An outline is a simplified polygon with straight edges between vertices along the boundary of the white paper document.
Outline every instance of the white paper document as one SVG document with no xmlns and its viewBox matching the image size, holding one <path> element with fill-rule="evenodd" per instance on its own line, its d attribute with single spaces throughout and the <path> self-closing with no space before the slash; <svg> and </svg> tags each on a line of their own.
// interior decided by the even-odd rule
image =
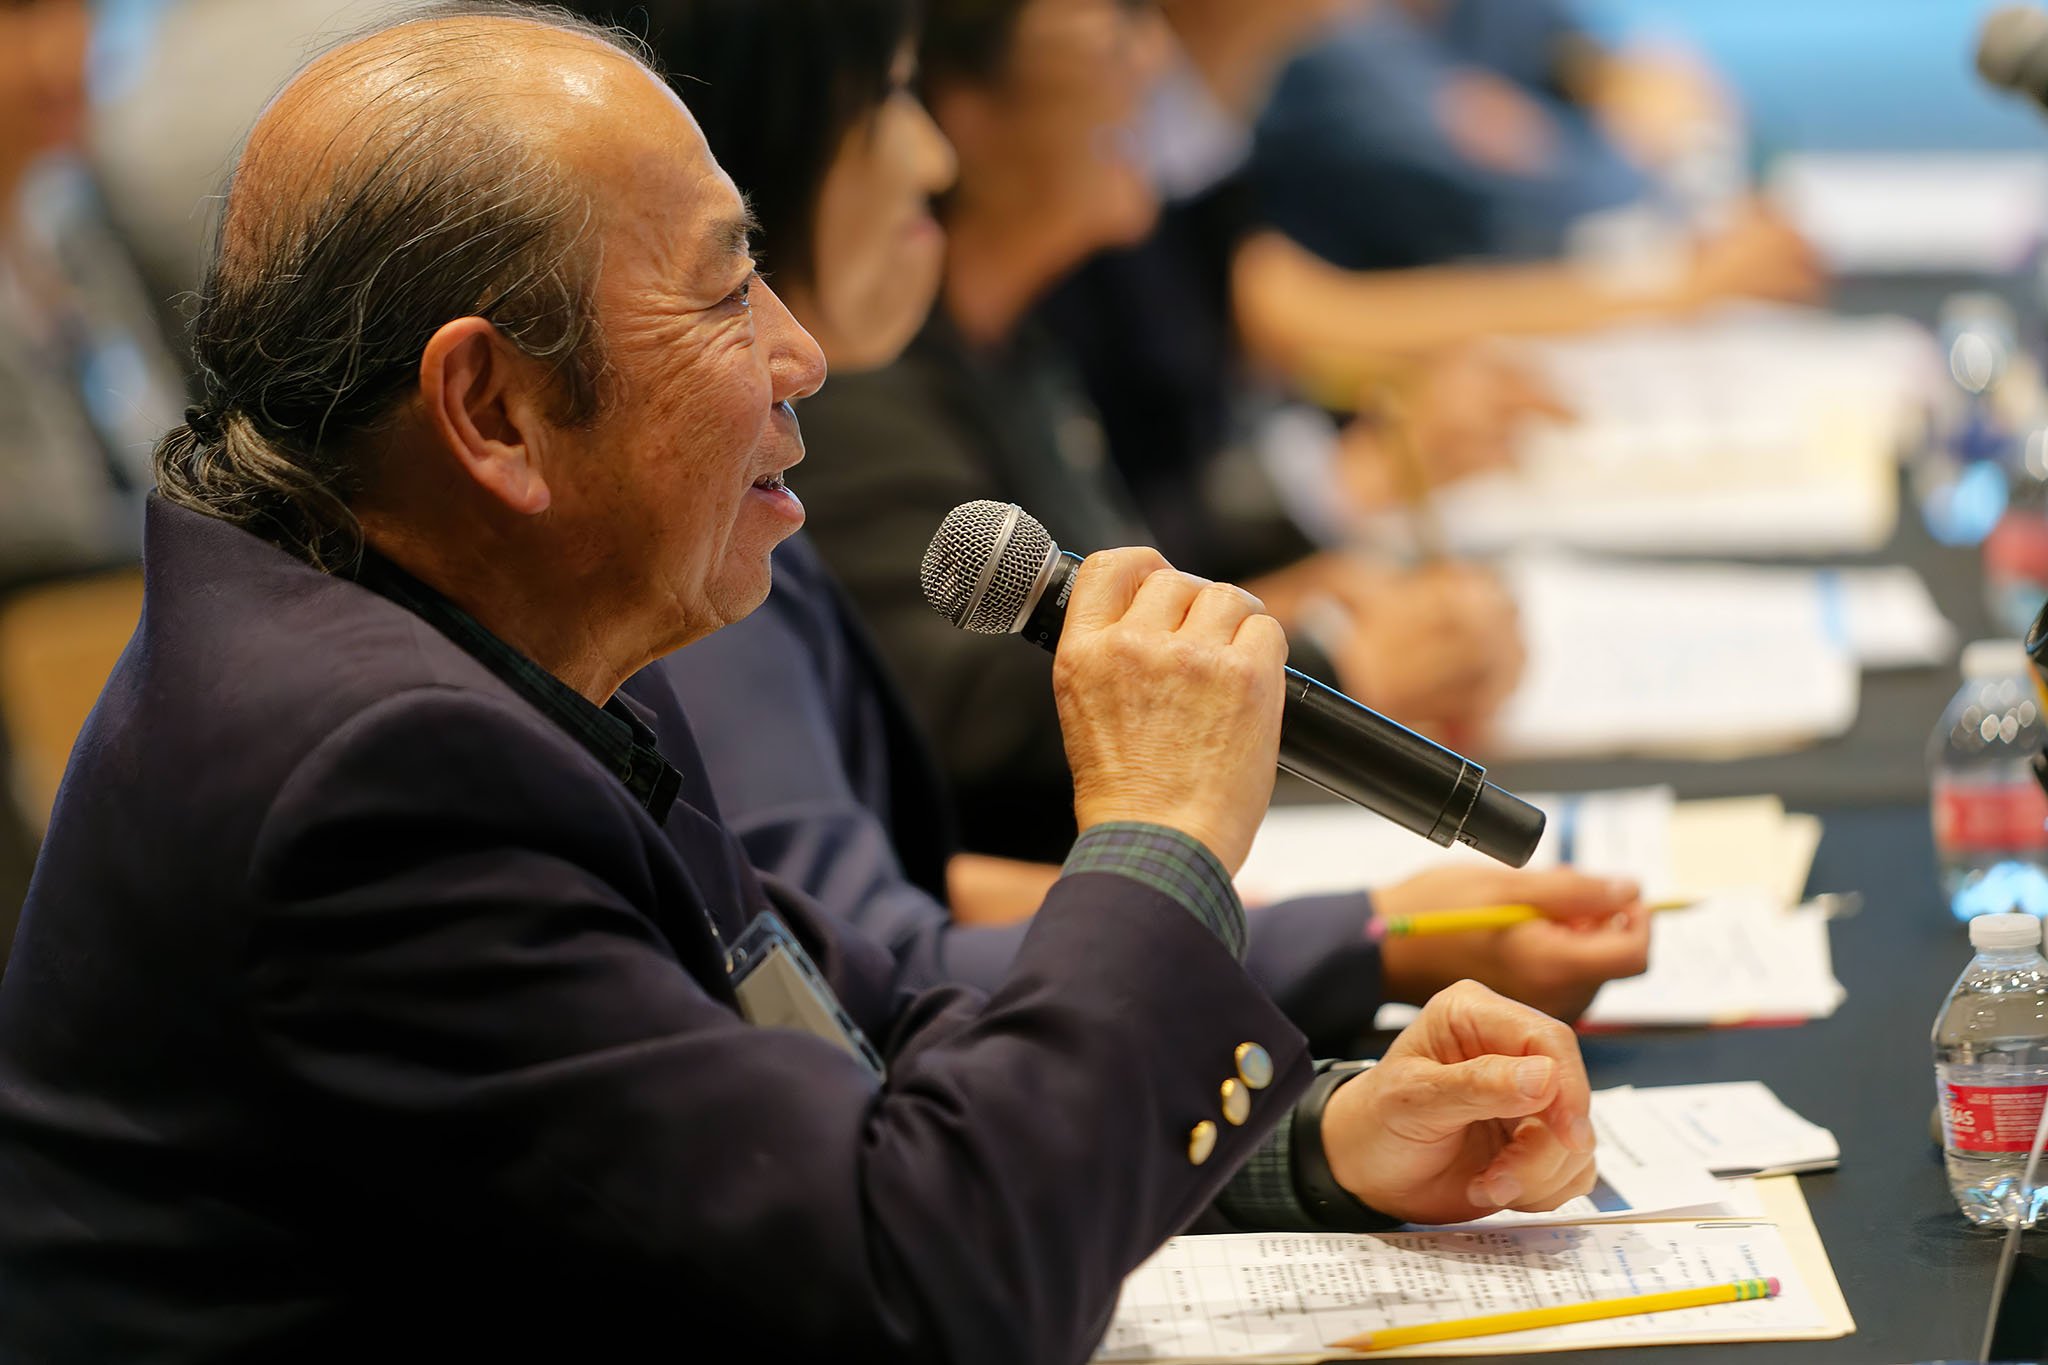
<svg viewBox="0 0 2048 1365">
<path fill-rule="evenodd" d="M 1534 429 L 1521 444 L 1515 469 L 1463 480 L 1438 492 L 1436 505 L 1449 545 L 1463 554 L 1485 554 L 1537 545 L 1627 553 L 1724 556 L 1819 555 L 1877 550 L 1897 524 L 1897 455 L 1915 439 L 1940 370 L 1925 331 L 1897 318 L 1840 318 L 1812 310 L 1742 307 L 1690 322 L 1620 327 L 1534 346 L 1535 362 L 1577 420 Z M 1382 544 L 1406 533 L 1401 513 L 1367 517 L 1364 534 Z"/>
<path fill-rule="evenodd" d="M 1940 666 L 1953 660 L 1957 649 L 1956 629 L 1941 612 L 1921 574 L 1905 564 L 1879 567 L 1818 571 L 1811 577 L 1823 600 L 1825 610 L 1863 669 L 1876 670 Z M 1780 574 L 1797 575 L 1797 570 L 1777 570 Z"/>
<path fill-rule="evenodd" d="M 1588 1027 L 1701 1026 L 1787 1022 L 1828 1017 L 1847 996 L 1833 972 L 1826 914 L 1816 907 L 1787 910 L 1767 893 L 1720 893 L 1688 909 L 1658 913 L 1653 919 L 1649 970 L 1642 976 L 1604 984 L 1581 1022 Z"/>
<path fill-rule="evenodd" d="M 1497 866 L 1489 859 L 1463 846 L 1440 847 L 1371 812 L 1348 804 L 1277 807 L 1268 812 L 1236 882 L 1248 903 L 1257 904 L 1293 897 L 1386 885 L 1432 868 L 1450 865 Z M 1661 787 L 1566 795 L 1522 794 L 1548 816 L 1544 836 L 1529 864 L 1534 869 L 1569 863 L 1603 875 L 1633 877 L 1651 897 L 1666 894 L 1669 864 L 1668 837 L 1674 803 L 1670 789 Z"/>
<path fill-rule="evenodd" d="M 1634 1118 L 1654 1124 L 1665 1150 L 1676 1149 L 1719 1175 L 1763 1176 L 1831 1169 L 1839 1164 L 1839 1147 L 1833 1132 L 1802 1117 L 1784 1104 L 1768 1086 L 1760 1082 L 1734 1082 L 1641 1088 L 1631 1091 Z M 1603 1097 L 1595 1095 L 1596 1108 Z"/>
<path fill-rule="evenodd" d="M 1593 1191 L 1546 1212 L 1502 1211 L 1466 1225 L 1481 1228 L 1638 1220 L 1682 1214 L 1693 1216 L 1732 1216 L 1746 1211 L 1727 1205 L 1736 1192 L 1722 1184 L 1690 1147 L 1678 1141 L 1660 1115 L 1643 1105 L 1636 1090 L 1622 1088 L 1595 1093 L 1590 1116 L 1596 1132 L 1598 1181 Z"/>
<path fill-rule="evenodd" d="M 1545 833 L 1528 866 L 1536 869 L 1569 864 L 1596 875 L 1632 877 L 1651 899 L 1700 895 L 1725 890 L 1765 890 L 1781 905 L 1792 906 L 1802 899 L 1822 828 L 1814 816 L 1787 813 L 1781 800 L 1771 796 L 1675 801 L 1670 788 L 1656 787 L 1567 794 L 1522 793 L 1547 816 Z M 1461 865 L 1492 866 L 1491 861 L 1463 846 L 1439 847 L 1366 810 L 1347 804 L 1275 807 L 1267 815 L 1236 881 L 1249 903 L 1384 885 L 1432 868 Z"/>
<path fill-rule="evenodd" d="M 1355 1334 L 1397 1326 L 1776 1276 L 1782 1284 L 1777 1297 L 1375 1353 L 1393 1356 L 1526 1352 L 1651 1342 L 1810 1339 L 1842 1334 L 1807 1286 L 1779 1228 L 1771 1223 L 1656 1223 L 1391 1234 L 1373 1237 L 1292 1234 L 1176 1238 L 1128 1279 L 1097 1361 L 1328 1359 L 1327 1344 Z"/>
<path fill-rule="evenodd" d="M 1695 799 L 1675 805 L 1668 829 L 1672 896 L 1696 897 L 1727 890 L 1765 891 L 1774 902 L 1790 908 L 1803 900 L 1823 830 L 1818 816 L 1788 812 L 1776 796 Z"/>
<path fill-rule="evenodd" d="M 2022 269 L 2048 229 L 2048 158 L 2029 153 L 1793 153 L 1774 160 L 1768 189 L 1778 206 L 1823 255 L 1832 271 L 1847 274 L 1943 273 L 2000 274 Z"/>
<path fill-rule="evenodd" d="M 1509 566 L 1507 577 L 1520 612 L 1528 659 L 1520 685 L 1498 719 L 1490 751 L 1512 756 L 1585 757 L 1624 753 L 1735 756 L 1789 748 L 1839 734 L 1852 726 L 1858 709 L 1861 670 L 1838 603 L 1813 575 L 1739 567 L 1629 564 L 1530 555 Z"/>
</svg>

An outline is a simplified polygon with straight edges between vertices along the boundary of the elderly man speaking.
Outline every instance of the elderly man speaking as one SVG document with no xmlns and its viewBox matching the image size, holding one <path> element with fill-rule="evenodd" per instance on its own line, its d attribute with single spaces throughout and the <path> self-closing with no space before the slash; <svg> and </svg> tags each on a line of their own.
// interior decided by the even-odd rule
<svg viewBox="0 0 2048 1365">
<path fill-rule="evenodd" d="M 1271 790 L 1282 633 L 1242 592 L 1175 574 L 1148 550 L 1099 555 L 1079 576 L 1057 674 L 1084 835 L 998 992 L 905 991 L 889 958 L 757 877 L 720 824 L 682 716 L 643 665 L 751 611 L 768 592 L 770 549 L 802 520 L 783 477 L 803 456 L 792 406 L 823 381 L 820 353 L 752 270 L 744 205 L 678 100 L 629 52 L 560 18 L 470 13 L 431 16 L 355 40 L 311 64 L 261 116 L 236 174 L 194 341 L 207 396 L 159 446 L 144 619 L 75 752 L 0 996 L 0 1358 L 24 1361 L 618 1359 L 1065 1362 L 1087 1357 L 1125 1271 L 1204 1210 L 1238 1226 L 1353 1227 L 1556 1203 L 1590 1181 L 1586 1077 L 1563 1027 L 1471 986 L 1445 993 L 1372 1071 L 1322 1070 L 1239 966 L 1244 914 L 1228 882 Z M 780 971 L 765 999 L 737 980 L 757 960 Z"/>
</svg>

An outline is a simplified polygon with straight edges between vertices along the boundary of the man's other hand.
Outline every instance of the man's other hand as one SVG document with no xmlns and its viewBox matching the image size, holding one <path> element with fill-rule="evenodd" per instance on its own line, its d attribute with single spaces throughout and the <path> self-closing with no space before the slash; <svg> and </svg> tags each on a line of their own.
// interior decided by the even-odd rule
<svg viewBox="0 0 2048 1365">
<path fill-rule="evenodd" d="M 1282 627 L 1243 589 L 1176 572 L 1155 549 L 1133 548 L 1092 554 L 1079 569 L 1054 667 L 1054 685 L 1074 788 L 1079 830 L 1114 821 L 1141 821 L 1175 828 L 1201 841 L 1232 874 L 1242 864 L 1275 785 L 1287 642 Z"/>
<path fill-rule="evenodd" d="M 1350 1193 L 1382 1213 L 1411 1222 L 1438 1224 L 1464 1221 L 1506 1208 L 1542 1212 L 1589 1191 L 1596 1178 L 1589 1084 L 1573 1033 L 1564 1024 L 1469 981 L 1455 984 L 1435 996 L 1377 1066 L 1335 1089 L 1328 1100 L 1321 1131 L 1332 1174 Z"/>
<path fill-rule="evenodd" d="M 1504 929 L 1389 938 L 1382 944 L 1388 998 L 1418 1004 L 1458 979 L 1469 978 L 1565 1021 L 1577 1020 L 1605 981 L 1641 974 L 1648 967 L 1650 915 L 1634 882 L 1591 876 L 1567 869 L 1529 871 L 1484 867 L 1453 867 L 1426 872 L 1375 892 L 1375 910 L 1383 918 L 1487 905 L 1530 904 L 1546 917 Z"/>
</svg>

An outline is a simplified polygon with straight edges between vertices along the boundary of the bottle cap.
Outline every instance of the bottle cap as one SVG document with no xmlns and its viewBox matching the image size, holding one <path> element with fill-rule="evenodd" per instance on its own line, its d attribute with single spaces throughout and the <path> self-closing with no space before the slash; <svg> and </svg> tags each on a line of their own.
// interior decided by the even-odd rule
<svg viewBox="0 0 2048 1365">
<path fill-rule="evenodd" d="M 1961 654 L 1961 671 L 1964 678 L 1974 680 L 2024 677 L 2029 667 L 2024 642 L 2008 639 L 1991 639 L 1972 642 L 1965 646 Z"/>
<path fill-rule="evenodd" d="M 1969 934 L 1972 947 L 1979 950 L 2008 950 L 2039 947 L 2042 941 L 2042 923 L 2032 915 L 2024 913 L 1998 913 L 1977 916 L 1969 921 Z"/>
</svg>

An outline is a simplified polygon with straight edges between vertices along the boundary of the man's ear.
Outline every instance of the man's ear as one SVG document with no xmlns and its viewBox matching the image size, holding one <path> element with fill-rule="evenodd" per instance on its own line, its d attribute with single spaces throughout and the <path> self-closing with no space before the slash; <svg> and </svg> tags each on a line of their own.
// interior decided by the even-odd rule
<svg viewBox="0 0 2048 1365">
<path fill-rule="evenodd" d="M 420 394 L 425 418 L 442 446 L 471 479 L 514 512 L 532 516 L 548 509 L 552 497 L 539 460 L 545 425 L 536 369 L 485 318 L 470 316 L 446 323 L 435 332 L 423 350 L 420 366 Z"/>
</svg>

